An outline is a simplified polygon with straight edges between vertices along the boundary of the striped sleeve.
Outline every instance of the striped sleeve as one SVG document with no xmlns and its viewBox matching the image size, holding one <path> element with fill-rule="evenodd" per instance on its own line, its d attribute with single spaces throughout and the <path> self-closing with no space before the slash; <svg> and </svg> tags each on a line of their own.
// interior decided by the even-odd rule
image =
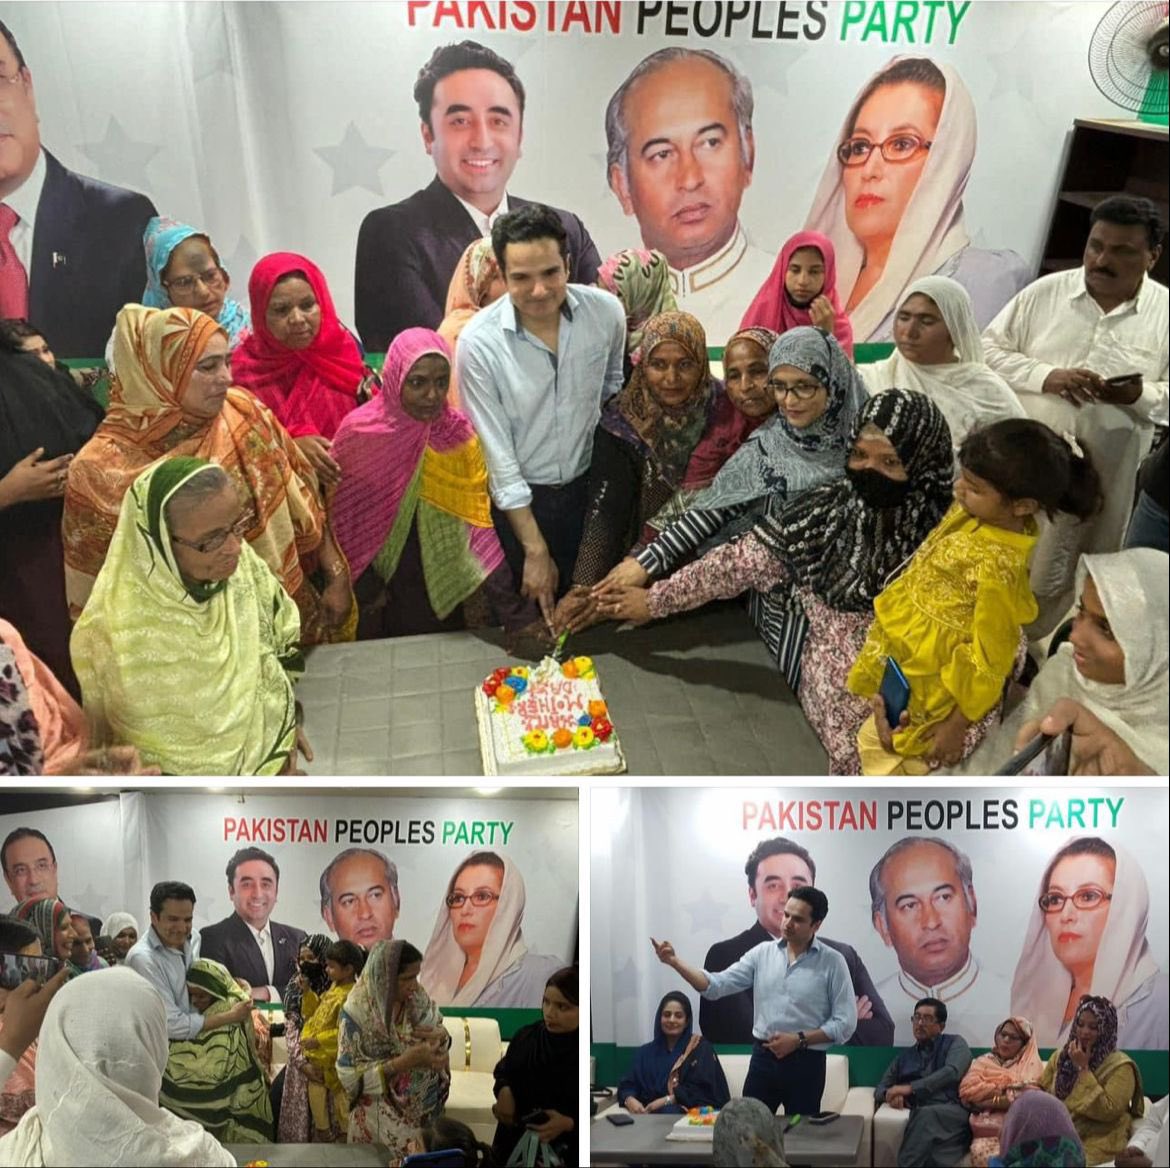
<svg viewBox="0 0 1170 1168">
<path fill-rule="evenodd" d="M 746 512 L 751 505 L 751 501 L 724 508 L 706 509 L 692 508 L 663 530 L 660 535 L 634 558 L 653 578 L 668 575 L 680 561 L 697 550 L 704 542 L 717 534 L 729 521 Z"/>
</svg>

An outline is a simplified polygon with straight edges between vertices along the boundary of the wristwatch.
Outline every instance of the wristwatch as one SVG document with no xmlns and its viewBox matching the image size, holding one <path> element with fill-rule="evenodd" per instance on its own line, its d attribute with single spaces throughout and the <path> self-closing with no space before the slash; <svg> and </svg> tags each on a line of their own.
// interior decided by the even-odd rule
<svg viewBox="0 0 1170 1168">
<path fill-rule="evenodd" d="M 798 1050 L 803 1051 L 808 1049 L 808 1042 L 807 1037 L 804 1031 L 799 1031 L 797 1035 L 798 1039 Z"/>
</svg>

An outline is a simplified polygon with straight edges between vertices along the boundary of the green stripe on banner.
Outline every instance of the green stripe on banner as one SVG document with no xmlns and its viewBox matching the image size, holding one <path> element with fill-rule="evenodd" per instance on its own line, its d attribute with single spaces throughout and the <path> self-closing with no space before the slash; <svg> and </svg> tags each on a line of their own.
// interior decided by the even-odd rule
<svg viewBox="0 0 1170 1168">
<path fill-rule="evenodd" d="M 856 364 L 872 363 L 884 359 L 893 353 L 895 347 L 891 342 L 883 343 L 860 343 L 854 345 L 854 360 Z M 96 358 L 73 358 L 64 360 L 60 363 L 72 368 L 86 369 L 106 367 L 104 359 Z M 385 358 L 385 353 L 366 353 L 364 358 L 367 365 L 376 372 L 381 371 Z M 724 347 L 708 347 L 709 358 L 715 361 L 722 360 Z"/>
<path fill-rule="evenodd" d="M 846 1055 L 849 1061 L 849 1086 L 875 1086 L 897 1052 L 898 1048 L 868 1047 L 831 1047 L 831 1053 Z M 612 1087 L 616 1085 L 629 1067 L 637 1048 L 609 1043 L 593 1043 L 590 1052 L 596 1060 L 595 1082 L 599 1085 Z M 1128 1051 L 1140 1070 L 1145 1095 L 1158 1098 L 1170 1092 L 1170 1053 L 1163 1051 Z M 717 1044 L 716 1049 L 720 1054 L 737 1055 L 751 1055 L 751 1046 Z M 985 1053 L 988 1048 L 972 1048 L 975 1055 Z M 1047 1059 L 1052 1050 L 1040 1050 L 1042 1058 Z"/>
</svg>

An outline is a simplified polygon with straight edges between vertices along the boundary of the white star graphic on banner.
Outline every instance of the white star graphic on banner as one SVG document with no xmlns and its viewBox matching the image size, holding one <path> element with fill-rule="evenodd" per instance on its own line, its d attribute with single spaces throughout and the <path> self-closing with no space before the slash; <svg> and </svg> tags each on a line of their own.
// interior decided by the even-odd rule
<svg viewBox="0 0 1170 1168">
<path fill-rule="evenodd" d="M 196 83 L 220 75 L 233 78 L 237 75 L 233 64 L 227 18 L 221 6 L 195 5 L 185 10 L 188 29 L 188 43 L 199 48 L 192 55 L 192 78 Z"/>
<path fill-rule="evenodd" d="M 786 100 L 790 95 L 788 75 L 790 69 L 811 52 L 808 42 L 776 41 L 755 41 L 745 44 L 735 44 L 731 50 L 720 55 L 732 58 L 751 82 L 754 92 L 768 88 Z"/>
<path fill-rule="evenodd" d="M 246 236 L 241 235 L 230 255 L 223 257 L 225 268 L 232 277 L 236 290 L 233 294 L 238 300 L 242 295 L 246 299 L 246 285 L 252 269 L 258 258 L 256 248 Z"/>
<path fill-rule="evenodd" d="M 314 151 L 333 171 L 333 183 L 331 195 L 335 196 L 350 189 L 359 187 L 379 196 L 385 194 L 378 170 L 397 152 L 368 144 L 355 123 L 351 121 L 347 126 L 341 142 L 335 146 L 314 147 Z"/>
<path fill-rule="evenodd" d="M 641 972 L 632 957 L 627 957 L 623 967 L 615 970 L 612 983 L 613 1000 L 615 1004 L 622 1001 L 637 1001 Z"/>
<path fill-rule="evenodd" d="M 79 144 L 78 150 L 97 165 L 98 177 L 105 181 L 141 190 L 150 188 L 152 184 L 146 174 L 146 167 L 161 150 L 161 146 L 135 140 L 129 137 L 116 118 L 111 115 L 102 141 Z"/>
<path fill-rule="evenodd" d="M 703 930 L 722 932 L 724 928 L 723 921 L 727 911 L 727 906 L 713 900 L 708 890 L 704 890 L 700 899 L 682 906 L 691 918 L 691 932 L 697 932 Z"/>
</svg>

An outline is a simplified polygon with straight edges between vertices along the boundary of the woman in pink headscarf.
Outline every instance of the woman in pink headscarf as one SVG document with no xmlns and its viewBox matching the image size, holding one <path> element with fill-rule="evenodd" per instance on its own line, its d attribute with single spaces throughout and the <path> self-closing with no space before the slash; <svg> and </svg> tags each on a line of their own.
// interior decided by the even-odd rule
<svg viewBox="0 0 1170 1168">
<path fill-rule="evenodd" d="M 377 378 L 366 368 L 359 344 L 339 320 L 324 274 L 311 260 L 297 253 L 276 252 L 259 260 L 248 279 L 253 332 L 232 352 L 233 384 L 244 387 L 272 411 L 311 462 L 323 486 L 332 487 L 338 479 L 337 463 L 330 453 L 330 444 L 343 418 L 370 395 Z"/>
<path fill-rule="evenodd" d="M 342 473 L 331 511 L 336 540 L 349 561 L 359 605 L 358 640 L 415 634 L 489 623 L 491 609 L 509 631 L 536 620 L 536 608 L 517 597 L 491 519 L 486 466 L 478 439 L 467 417 L 449 406 L 450 351 L 445 341 L 433 330 L 413 327 L 396 336 L 386 356 L 380 395 L 347 415 L 337 430 L 332 451 Z"/>
<path fill-rule="evenodd" d="M 811 325 L 834 335 L 848 356 L 853 356 L 853 336 L 851 324 L 840 303 L 836 285 L 836 258 L 833 244 L 826 236 L 814 231 L 801 231 L 790 238 L 783 246 L 775 266 L 746 312 L 741 323 L 741 330 L 760 325 L 781 334 L 793 328 Z"/>
</svg>

